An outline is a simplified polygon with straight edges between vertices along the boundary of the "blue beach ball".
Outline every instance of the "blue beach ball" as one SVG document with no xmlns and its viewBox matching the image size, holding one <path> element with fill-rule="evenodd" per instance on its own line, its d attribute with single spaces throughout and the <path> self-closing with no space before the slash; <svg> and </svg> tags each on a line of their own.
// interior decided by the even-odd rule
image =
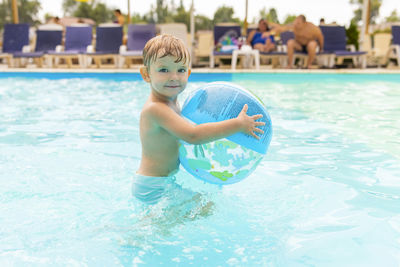
<svg viewBox="0 0 400 267">
<path fill-rule="evenodd" d="M 260 127 L 264 132 L 264 135 L 259 135 L 260 139 L 258 140 L 251 136 L 241 133 L 237 133 L 231 136 L 205 144 L 199 145 L 193 145 L 182 141 L 179 150 L 179 158 L 182 165 L 187 171 L 197 178 L 210 183 L 222 185 L 232 184 L 240 181 L 244 179 L 253 172 L 266 153 L 270 143 L 272 135 L 272 128 L 270 116 L 261 100 L 249 91 L 240 86 L 232 83 L 222 82 L 214 82 L 205 85 L 192 92 L 190 96 L 185 101 L 182 108 L 182 116 L 194 124 L 198 124 L 221 121 L 237 117 L 245 104 L 248 105 L 247 115 L 263 114 L 263 118 L 259 120 L 265 122 L 265 125 Z"/>
</svg>

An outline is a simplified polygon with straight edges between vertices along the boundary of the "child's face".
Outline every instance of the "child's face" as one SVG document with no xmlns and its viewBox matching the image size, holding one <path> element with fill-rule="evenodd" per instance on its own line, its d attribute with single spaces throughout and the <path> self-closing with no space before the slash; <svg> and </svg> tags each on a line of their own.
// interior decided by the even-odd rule
<svg viewBox="0 0 400 267">
<path fill-rule="evenodd" d="M 157 58 L 156 61 L 151 64 L 148 71 L 144 66 L 141 70 L 141 73 L 144 80 L 150 83 L 153 91 L 155 93 L 162 97 L 170 99 L 175 99 L 185 88 L 187 84 L 187 81 L 191 71 L 190 70 L 187 63 L 182 62 L 175 62 L 176 58 L 173 56 L 167 56 L 162 58 Z"/>
</svg>

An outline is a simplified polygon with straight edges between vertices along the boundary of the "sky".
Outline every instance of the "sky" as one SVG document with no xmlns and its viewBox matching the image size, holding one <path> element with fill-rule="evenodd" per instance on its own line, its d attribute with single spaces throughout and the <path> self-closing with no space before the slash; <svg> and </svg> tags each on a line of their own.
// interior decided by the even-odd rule
<svg viewBox="0 0 400 267">
<path fill-rule="evenodd" d="M 326 23 L 330 23 L 334 21 L 342 25 L 348 25 L 353 15 L 353 11 L 357 7 L 350 4 L 350 0 L 254 0 L 248 0 L 249 5 L 248 10 L 248 21 L 259 18 L 259 12 L 265 7 L 268 11 L 271 7 L 276 9 L 280 21 L 283 21 L 288 14 L 304 14 L 308 21 L 318 24 L 321 17 L 324 17 Z M 234 16 L 244 19 L 245 15 L 245 0 L 194 0 L 195 10 L 196 14 L 206 15 L 207 17 L 212 18 L 217 8 L 223 5 L 233 7 L 235 12 Z M 39 18 L 43 19 L 45 12 L 57 16 L 62 17 L 61 6 L 63 0 L 40 0 L 42 7 Z M 378 22 L 389 16 L 392 11 L 396 9 L 398 14 L 400 14 L 400 0 L 382 0 L 382 5 L 380 9 L 380 15 Z M 131 13 L 138 13 L 142 15 L 149 11 L 152 3 L 155 7 L 156 0 L 130 0 Z M 104 3 L 111 8 L 119 8 L 123 13 L 127 13 L 128 0 L 97 0 Z M 183 0 L 186 8 L 190 8 L 191 0 Z M 174 0 L 176 6 L 181 0 Z M 170 0 L 166 0 L 169 4 Z"/>
</svg>

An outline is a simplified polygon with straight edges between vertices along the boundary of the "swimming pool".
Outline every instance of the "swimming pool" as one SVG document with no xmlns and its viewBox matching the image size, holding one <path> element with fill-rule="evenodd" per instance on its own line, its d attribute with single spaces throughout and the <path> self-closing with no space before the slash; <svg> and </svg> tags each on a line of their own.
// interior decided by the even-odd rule
<svg viewBox="0 0 400 267">
<path fill-rule="evenodd" d="M 157 220 L 147 219 L 138 209 L 130 193 L 131 178 L 139 162 L 140 150 L 138 131 L 139 112 L 150 90 L 137 74 L 0 73 L 0 266 L 129 266 L 142 265 L 251 266 L 400 266 L 400 75 L 328 74 L 192 74 L 187 91 L 191 91 L 206 82 L 220 80 L 235 82 L 255 92 L 268 107 L 275 132 L 268 153 L 254 173 L 242 182 L 219 189 L 196 180 L 181 169 L 177 179 L 184 187 L 201 192 L 216 204 L 210 216 L 187 221 L 155 209 Z"/>
</svg>

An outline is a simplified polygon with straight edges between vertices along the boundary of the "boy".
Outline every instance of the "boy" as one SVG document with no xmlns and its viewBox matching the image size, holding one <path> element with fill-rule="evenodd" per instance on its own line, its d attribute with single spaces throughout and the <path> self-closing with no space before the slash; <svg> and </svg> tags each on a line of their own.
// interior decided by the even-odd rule
<svg viewBox="0 0 400 267">
<path fill-rule="evenodd" d="M 181 40 L 170 35 L 160 35 L 148 41 L 143 51 L 143 57 L 144 65 L 140 70 L 143 79 L 150 84 L 151 93 L 142 110 L 140 118 L 140 134 L 142 146 L 142 156 L 139 168 L 133 180 L 132 192 L 134 196 L 146 203 L 151 204 L 157 203 L 166 192 L 179 186 L 174 183 L 174 175 L 179 167 L 179 139 L 194 144 L 200 144 L 226 137 L 238 132 L 243 132 L 256 138 L 260 138 L 254 133 L 264 133 L 256 126 L 261 126 L 266 123 L 257 121 L 262 115 L 247 116 L 246 112 L 248 107 L 245 105 L 237 118 L 214 123 L 207 123 L 199 125 L 193 125 L 180 116 L 180 108 L 176 98 L 185 88 L 191 71 L 189 67 L 190 57 L 189 52 Z"/>
</svg>

